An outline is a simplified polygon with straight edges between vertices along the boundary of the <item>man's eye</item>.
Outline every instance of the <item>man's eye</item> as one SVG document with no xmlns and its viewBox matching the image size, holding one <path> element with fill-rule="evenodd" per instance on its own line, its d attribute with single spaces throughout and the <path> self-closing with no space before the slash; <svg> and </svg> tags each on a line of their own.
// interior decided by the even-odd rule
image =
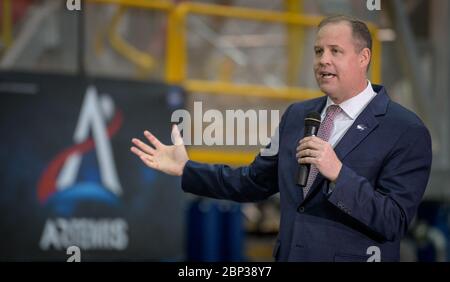
<svg viewBox="0 0 450 282">
<path fill-rule="evenodd" d="M 315 54 L 318 55 L 322 53 L 322 50 L 318 49 L 316 51 L 315 49 Z"/>
<path fill-rule="evenodd" d="M 339 53 L 339 50 L 335 49 L 332 49 L 332 53 L 337 54 L 335 53 Z"/>
</svg>

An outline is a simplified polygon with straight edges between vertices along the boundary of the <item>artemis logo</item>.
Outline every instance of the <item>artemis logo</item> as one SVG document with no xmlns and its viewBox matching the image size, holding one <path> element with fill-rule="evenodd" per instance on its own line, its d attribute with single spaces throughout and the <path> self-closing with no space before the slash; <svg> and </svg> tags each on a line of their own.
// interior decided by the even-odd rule
<svg viewBox="0 0 450 282">
<path fill-rule="evenodd" d="M 80 11 L 81 9 L 81 0 L 67 0 L 66 5 L 67 9 L 71 11 L 76 10 Z"/>
<path fill-rule="evenodd" d="M 381 0 L 367 0 L 366 4 L 367 8 L 367 9 L 371 11 L 376 10 L 380 11 L 381 9 Z"/>
<path fill-rule="evenodd" d="M 75 255 L 69 258 L 75 261 L 81 257 L 79 249 L 88 250 L 124 250 L 128 245 L 129 238 L 127 233 L 128 229 L 128 225 L 126 221 L 120 218 L 104 219 L 72 218 L 56 218 L 47 220 L 39 245 L 42 250 L 62 250 L 66 249 L 68 255 Z M 78 251 L 75 247 L 74 246 L 78 247 Z"/>
<path fill-rule="evenodd" d="M 122 189 L 117 172 L 110 140 L 120 129 L 122 122 L 122 112 L 116 107 L 112 98 L 106 94 L 98 95 L 97 90 L 93 85 L 87 89 L 73 137 L 74 144 L 64 149 L 51 160 L 41 177 L 38 184 L 38 200 L 47 209 L 58 216 L 56 219 L 47 219 L 40 241 L 40 248 L 45 251 L 50 249 L 61 250 L 71 246 L 78 246 L 84 250 L 124 250 L 128 245 L 128 223 L 122 218 L 109 219 L 93 218 L 74 218 L 75 213 L 83 212 L 86 205 L 99 204 L 98 208 L 107 209 L 117 209 L 120 203 L 119 198 L 122 193 Z M 97 157 L 96 162 L 89 162 L 89 156 L 92 158 Z M 76 255 L 76 251 L 70 254 Z"/>
</svg>

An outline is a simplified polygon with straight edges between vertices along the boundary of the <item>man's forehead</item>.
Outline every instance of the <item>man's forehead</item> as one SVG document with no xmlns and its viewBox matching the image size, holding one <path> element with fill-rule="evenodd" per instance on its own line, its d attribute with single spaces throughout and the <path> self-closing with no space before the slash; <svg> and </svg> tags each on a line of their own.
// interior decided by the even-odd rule
<svg viewBox="0 0 450 282">
<path fill-rule="evenodd" d="M 351 26 L 342 21 L 337 23 L 331 23 L 326 25 L 319 29 L 316 35 L 315 45 L 325 45 L 329 46 L 334 45 L 338 46 L 344 44 L 351 43 L 353 38 L 352 33 Z"/>
<path fill-rule="evenodd" d="M 339 29 L 351 31 L 352 27 L 351 23 L 346 21 L 339 21 L 337 22 L 331 22 L 324 25 L 319 28 L 318 31 L 319 32 L 323 30 L 332 29 Z"/>
</svg>

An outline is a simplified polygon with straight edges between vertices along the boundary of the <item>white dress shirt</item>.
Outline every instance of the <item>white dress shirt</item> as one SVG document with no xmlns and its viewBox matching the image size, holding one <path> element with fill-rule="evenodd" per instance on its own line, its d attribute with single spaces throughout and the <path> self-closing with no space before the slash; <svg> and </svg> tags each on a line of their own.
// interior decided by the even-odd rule
<svg viewBox="0 0 450 282">
<path fill-rule="evenodd" d="M 356 119 L 369 103 L 376 95 L 373 89 L 370 81 L 368 81 L 367 87 L 361 92 L 357 95 L 339 104 L 342 110 L 334 119 L 334 124 L 332 132 L 328 141 L 334 148 L 352 125 Z M 323 121 L 325 117 L 326 113 L 326 109 L 331 105 L 336 105 L 328 96 L 326 105 L 323 110 L 321 114 L 321 120 Z"/>
</svg>

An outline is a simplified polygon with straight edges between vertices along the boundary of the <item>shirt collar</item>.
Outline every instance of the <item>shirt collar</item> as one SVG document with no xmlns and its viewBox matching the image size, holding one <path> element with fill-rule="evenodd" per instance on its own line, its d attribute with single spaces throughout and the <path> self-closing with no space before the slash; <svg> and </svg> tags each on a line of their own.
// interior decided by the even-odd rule
<svg viewBox="0 0 450 282">
<path fill-rule="evenodd" d="M 355 96 L 343 102 L 339 105 L 345 114 L 351 119 L 355 119 L 372 99 L 376 94 L 373 89 L 370 81 L 368 81 L 367 87 L 361 92 Z M 328 96 L 326 105 L 323 112 L 326 112 L 326 109 L 331 105 L 336 105 Z"/>
</svg>

